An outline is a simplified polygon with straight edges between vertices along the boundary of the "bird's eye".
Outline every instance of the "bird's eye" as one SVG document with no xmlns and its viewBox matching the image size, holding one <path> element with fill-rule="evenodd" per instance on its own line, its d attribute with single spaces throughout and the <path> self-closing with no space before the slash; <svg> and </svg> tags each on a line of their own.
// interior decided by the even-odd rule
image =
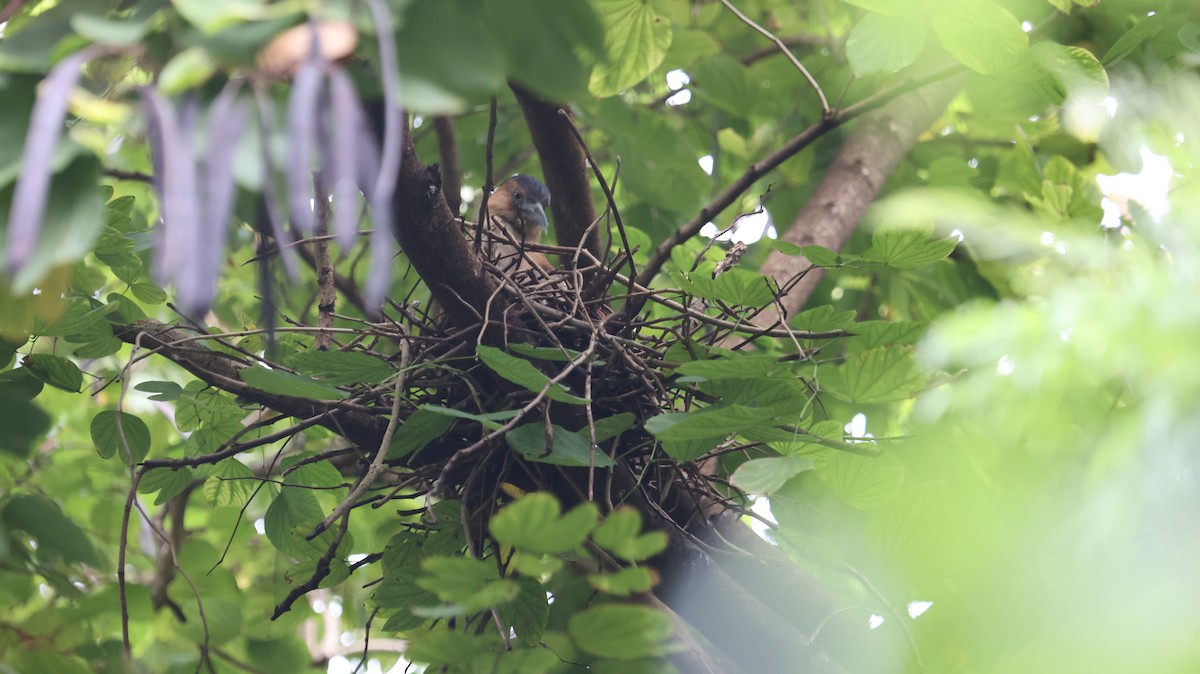
<svg viewBox="0 0 1200 674">
<path fill-rule="evenodd" d="M 513 193 L 513 199 L 518 201 L 522 199 L 522 194 L 518 191 Z"/>
</svg>

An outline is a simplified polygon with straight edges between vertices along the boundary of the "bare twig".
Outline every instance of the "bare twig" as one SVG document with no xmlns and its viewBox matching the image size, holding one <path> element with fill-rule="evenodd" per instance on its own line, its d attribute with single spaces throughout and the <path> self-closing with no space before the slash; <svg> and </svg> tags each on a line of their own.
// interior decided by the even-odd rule
<svg viewBox="0 0 1200 674">
<path fill-rule="evenodd" d="M 792 63 L 803 75 L 817 94 L 821 103 L 823 114 L 827 116 L 831 114 L 832 110 L 824 93 L 815 79 L 791 51 L 785 42 L 775 35 L 755 22 L 743 13 L 728 0 L 721 0 L 722 4 L 732 11 L 739 19 L 772 41 L 785 54 Z"/>
<path fill-rule="evenodd" d="M 460 212 L 462 199 L 461 190 L 462 171 L 457 138 L 452 117 L 440 115 L 433 118 L 433 125 L 437 137 L 443 184 L 443 193 L 452 212 L 456 214 Z"/>
<path fill-rule="evenodd" d="M 329 226 L 330 204 L 318 171 L 313 177 L 314 197 L 314 228 L 313 259 L 317 277 L 317 327 L 323 329 L 315 335 L 314 348 L 320 351 L 328 350 L 333 335 L 324 329 L 333 327 L 333 315 L 336 305 L 336 291 L 334 285 L 334 268 L 330 256 L 327 237 Z"/>
<path fill-rule="evenodd" d="M 745 172 L 725 189 L 692 220 L 680 227 L 655 248 L 638 278 L 639 284 L 648 285 L 669 258 L 673 248 L 694 236 L 713 218 L 733 203 L 760 178 L 796 154 L 827 133 L 847 122 L 870 111 L 882 106 L 893 99 L 910 91 L 947 78 L 961 71 L 961 66 L 952 66 L 879 92 L 845 108 L 835 110 L 794 137 L 777 150 L 761 160 L 750 165 Z"/>
<path fill-rule="evenodd" d="M 311 540 L 318 536 L 333 522 L 346 515 L 358 499 L 374 482 L 382 470 L 387 453 L 396 430 L 400 425 L 400 410 L 407 377 L 407 370 L 411 354 L 408 340 L 400 341 L 401 355 L 400 367 L 396 377 L 391 408 L 391 417 L 370 466 L 350 492 L 306 538 Z"/>
<path fill-rule="evenodd" d="M 474 243 L 474 250 L 478 254 L 481 248 L 482 233 L 484 228 L 484 223 L 488 222 L 488 197 L 495 188 L 493 170 L 495 133 L 497 122 L 497 98 L 492 96 L 490 103 L 489 121 L 485 154 L 486 174 L 480 208 L 476 224 Z"/>
<path fill-rule="evenodd" d="M 575 126 L 566 110 L 560 110 L 559 112 L 585 155 L 590 166 L 606 197 L 609 210 L 612 214 L 618 230 L 627 259 L 630 270 L 629 290 L 632 294 L 632 281 L 638 277 L 632 251 L 623 222 L 612 191 L 579 130 Z"/>
</svg>

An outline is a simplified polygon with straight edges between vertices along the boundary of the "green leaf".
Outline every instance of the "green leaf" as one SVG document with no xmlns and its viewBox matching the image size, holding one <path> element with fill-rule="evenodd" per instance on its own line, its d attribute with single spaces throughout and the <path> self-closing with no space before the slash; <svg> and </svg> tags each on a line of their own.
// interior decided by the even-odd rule
<svg viewBox="0 0 1200 674">
<path fill-rule="evenodd" d="M 1028 36 L 1015 16 L 992 0 L 941 0 L 934 15 L 933 24 L 935 32 L 945 49 L 958 61 L 976 72 L 987 74 L 1003 72 L 1013 67 L 1028 44 Z"/>
<path fill-rule="evenodd" d="M 489 28 L 484 19 L 468 2 L 448 0 L 439 2 L 413 3 L 406 7 L 403 24 L 396 33 L 397 54 L 402 65 L 405 78 L 414 77 L 458 95 L 490 94 L 501 88 L 505 81 L 505 60 L 496 36 Z M 427 58 L 432 52 L 442 56 L 436 59 Z"/>
<path fill-rule="evenodd" d="M 652 4 L 643 0 L 591 0 L 605 32 L 604 47 L 605 60 L 593 69 L 588 89 L 593 95 L 601 98 L 615 95 L 641 82 L 662 63 L 672 39 L 672 28 L 669 19 L 656 11 Z"/>
<path fill-rule="evenodd" d="M 325 384 L 336 386 L 365 383 L 377 384 L 396 374 L 396 370 L 380 358 L 357 352 L 341 351 L 304 351 L 292 355 L 284 359 L 284 364 L 300 373 L 321 379 Z"/>
<path fill-rule="evenodd" d="M 889 227 L 875 232 L 872 238 L 872 247 L 863 256 L 869 259 L 874 259 L 896 268 L 912 268 L 925 266 L 947 257 L 957 247 L 958 239 L 952 236 L 942 239 L 932 239 L 932 229 L 917 227 Z"/>
<path fill-rule="evenodd" d="M 618 604 L 602 604 L 572 615 L 568 624 L 568 632 L 574 642 L 583 650 L 594 655 L 624 660 L 661 655 L 673 650 L 667 642 L 674 631 L 670 619 L 665 615 L 648 607 Z"/>
<path fill-rule="evenodd" d="M 1158 12 L 1152 16 L 1144 17 L 1137 20 L 1132 27 L 1117 39 L 1103 56 L 1101 62 L 1105 68 L 1109 68 L 1117 64 L 1145 42 L 1155 37 L 1168 22 L 1167 20 L 1169 15 L 1165 12 Z"/>
<path fill-rule="evenodd" d="M 284 470 L 284 480 L 288 484 L 319 489 L 326 489 L 346 486 L 346 478 L 327 460 L 310 461 L 301 465 L 297 465 L 304 461 L 312 459 L 314 455 L 310 452 L 303 452 L 286 458 L 281 465 Z"/>
<path fill-rule="evenodd" d="M 120 340 L 111 334 L 102 336 L 82 342 L 81 345 L 72 352 L 75 357 L 85 359 L 96 359 L 111 355 L 117 352 L 122 348 L 123 344 Z M 72 341 L 78 341 L 73 338 Z"/>
<path fill-rule="evenodd" d="M 794 329 L 814 332 L 824 332 L 850 328 L 857 314 L 854 310 L 839 311 L 831 305 L 822 305 L 804 311 L 794 317 L 791 322 Z"/>
<path fill-rule="evenodd" d="M 720 358 L 709 360 L 697 360 L 680 365 L 675 371 L 696 380 L 744 379 L 754 377 L 765 377 L 789 370 L 790 366 L 785 363 L 780 363 L 778 357 L 765 355 L 750 355 L 739 352 L 727 352 Z"/>
<path fill-rule="evenodd" d="M 1193 22 L 1187 22 L 1177 30 L 1176 35 L 1180 43 L 1186 48 L 1195 53 L 1200 53 L 1200 24 Z"/>
<path fill-rule="evenodd" d="M 199 86 L 210 79 L 216 71 L 217 64 L 203 47 L 196 46 L 188 48 L 172 57 L 163 67 L 159 77 L 158 88 L 162 93 L 168 96 L 174 96 Z"/>
<path fill-rule="evenodd" d="M 754 408 L 738 404 L 719 404 L 688 412 L 666 413 L 650 418 L 645 425 L 646 430 L 662 441 L 675 441 L 698 440 L 724 436 L 768 422 L 778 416 L 772 409 Z"/>
<path fill-rule="evenodd" d="M 904 470 L 901 466 L 887 465 L 880 459 L 853 455 L 845 452 L 837 452 L 821 469 L 818 474 L 838 497 L 848 505 L 863 510 L 874 510 L 889 502 L 899 495 L 904 481 Z"/>
<path fill-rule="evenodd" d="M 1028 50 L 1023 66 L 1013 77 L 1030 84 L 1032 90 L 1053 104 L 1060 104 L 1069 96 L 1083 93 L 1097 97 L 1108 91 L 1109 83 L 1107 73 L 1099 61 L 1087 49 L 1048 42 L 1040 42 Z"/>
<path fill-rule="evenodd" d="M 720 442 L 724 440 L 726 436 L 719 436 L 689 440 L 668 440 L 661 443 L 662 448 L 669 456 L 677 461 L 684 462 L 692 461 L 713 450 Z"/>
<path fill-rule="evenodd" d="M 401 422 L 394 435 L 386 456 L 390 460 L 398 459 L 421 450 L 430 442 L 446 433 L 452 426 L 454 422 L 452 417 L 435 412 L 429 409 L 421 408 L 416 410 L 405 420 Z"/>
<path fill-rule="evenodd" d="M 598 514 L 597 506 L 589 502 L 582 503 L 560 517 L 561 508 L 557 499 L 548 493 L 537 492 L 526 495 L 502 509 L 490 522 L 489 529 L 497 539 L 518 549 L 536 553 L 553 554 L 567 552 L 576 548 L 584 541 L 596 525 Z"/>
<path fill-rule="evenodd" d="M 66 563 L 84 563 L 99 568 L 102 563 L 87 534 L 60 510 L 58 505 L 39 496 L 19 495 L 14 497 L 5 505 L 0 519 L 8 529 L 25 531 L 38 542 L 39 554 L 60 556 Z"/>
<path fill-rule="evenodd" d="M 936 560 L 939 548 L 946 544 L 947 523 L 951 521 L 954 504 L 950 501 L 946 483 L 932 482 L 907 487 L 884 507 L 877 508 L 867 523 L 865 531 L 868 545 L 881 559 L 895 569 L 912 572 L 930 568 L 930 564 Z"/>
<path fill-rule="evenodd" d="M 608 417 L 595 420 L 593 425 L 595 429 L 596 442 L 602 442 L 616 436 L 633 427 L 636 423 L 636 418 L 632 413 L 624 412 Z M 589 433 L 586 427 L 578 432 L 588 438 Z"/>
<path fill-rule="evenodd" d="M 96 414 L 91 421 L 90 430 L 92 440 L 100 456 L 106 459 L 119 455 L 129 466 L 141 462 L 148 454 L 151 443 L 151 436 L 148 426 L 138 417 L 126 412 L 107 410 Z"/>
<path fill-rule="evenodd" d="M 568 362 L 578 357 L 580 352 L 573 350 L 554 347 L 538 347 L 524 343 L 512 343 L 506 346 L 509 352 L 532 359 L 556 362 Z"/>
<path fill-rule="evenodd" d="M 538 370 L 528 361 L 514 356 L 494 347 L 479 345 L 476 349 L 477 354 L 482 362 L 503 378 L 534 392 L 540 392 L 549 385 L 547 397 L 553 401 L 575 404 L 587 404 L 588 400 L 573 395 L 561 384 L 550 384 L 550 378 Z"/>
<path fill-rule="evenodd" d="M 592 533 L 593 541 L 599 546 L 609 551 L 622 560 L 629 562 L 638 562 L 643 561 L 665 550 L 668 541 L 664 532 L 657 531 L 640 534 L 643 525 L 641 513 L 631 507 L 621 506 L 612 512 Z"/>
<path fill-rule="evenodd" d="M 811 457 L 799 455 L 753 459 L 742 464 L 737 468 L 732 477 L 734 484 L 748 493 L 755 494 L 770 495 L 780 488 L 790 479 L 803 472 L 813 469 L 814 465 Z"/>
<path fill-rule="evenodd" d="M 24 395 L 4 388 L 0 384 L 0 450 L 21 458 L 28 457 L 35 441 L 49 431 L 52 419 L 38 405 L 32 402 Z"/>
<path fill-rule="evenodd" d="M 255 388 L 270 393 L 319 400 L 338 400 L 347 397 L 346 393 L 332 386 L 309 377 L 277 370 L 272 370 L 259 366 L 239 369 L 238 373 L 242 381 Z"/>
<path fill-rule="evenodd" d="M 236 424 L 239 430 L 243 412 L 232 399 L 216 390 L 206 388 L 202 382 L 192 381 L 184 388 L 184 392 L 178 399 L 176 405 L 175 422 L 180 431 L 185 432 L 194 431 L 202 427 L 221 427 Z"/>
<path fill-rule="evenodd" d="M 264 527 L 266 536 L 279 552 L 298 558 L 302 557 L 305 545 L 304 538 L 323 517 L 323 511 L 311 490 L 294 487 L 284 487 L 270 505 L 264 516 Z"/>
<path fill-rule="evenodd" d="M 648 567 L 628 567 L 614 573 L 592 574 L 588 575 L 588 582 L 599 591 L 616 596 L 627 596 L 637 593 L 648 592 L 657 582 L 657 576 Z"/>
<path fill-rule="evenodd" d="M 205 33 L 210 35 L 243 22 L 268 19 L 274 16 L 293 14 L 296 10 L 292 3 L 273 3 L 265 3 L 258 0 L 174 0 L 171 5 L 185 20 Z"/>
<path fill-rule="evenodd" d="M 34 354 L 24 358 L 22 364 L 32 374 L 44 383 L 72 393 L 78 393 L 82 387 L 83 379 L 81 371 L 73 362 L 66 358 L 49 354 Z"/>
<path fill-rule="evenodd" d="M 510 619 L 517 634 L 517 639 L 520 644 L 532 648 L 540 644 L 548 622 L 550 609 L 545 587 L 534 578 L 527 576 L 520 576 L 516 581 L 520 589 L 520 593 L 505 611 L 505 615 Z"/>
<path fill-rule="evenodd" d="M 107 4 L 96 2 L 89 5 L 81 3 L 59 3 L 40 12 L 36 21 L 31 20 L 20 30 L 14 33 L 12 23 L 7 27 L 4 39 L 0 41 L 0 69 L 12 72 L 43 73 L 49 69 L 55 60 L 57 46 L 72 34 L 71 17 L 79 11 L 103 12 L 108 9 Z"/>
<path fill-rule="evenodd" d="M 827 390 L 842 398 L 861 403 L 881 403 L 910 398 L 925 385 L 927 378 L 917 366 L 911 349 L 903 346 L 890 346 L 853 354 L 835 370 L 825 372 L 820 381 L 823 390 Z"/>
<path fill-rule="evenodd" d="M 159 492 L 154 502 L 155 505 L 161 505 L 182 492 L 190 485 L 193 479 L 193 472 L 188 468 L 173 469 L 164 467 L 152 469 L 146 472 L 138 486 L 138 492 L 145 494 Z"/>
<path fill-rule="evenodd" d="M 111 312 L 116 314 L 116 319 L 124 323 L 132 323 L 148 318 L 142 310 L 137 304 L 127 297 L 115 293 L 111 293 L 104 298 L 112 307 Z"/>
<path fill-rule="evenodd" d="M 253 494 L 256 484 L 253 473 L 250 469 L 235 458 L 227 458 L 217 463 L 213 473 L 203 486 L 204 495 L 210 504 L 217 507 L 236 505 L 240 506 L 245 504 Z"/>
<path fill-rule="evenodd" d="M 483 9 L 484 23 L 490 36 L 497 41 L 504 52 L 509 77 L 527 88 L 553 100 L 570 100 L 582 93 L 587 83 L 587 72 L 580 60 L 580 47 L 594 54 L 601 54 L 604 46 L 604 32 L 588 0 L 560 0 L 548 3 L 543 0 L 486 0 Z M 538 36 L 532 41 L 529 36 Z"/>
<path fill-rule="evenodd" d="M 775 294 L 770 280 L 766 277 L 740 269 L 733 269 L 713 279 L 702 274 L 678 273 L 671 274 L 681 289 L 689 293 L 705 299 L 723 301 L 734 305 L 759 307 L 771 303 Z"/>
<path fill-rule="evenodd" d="M 148 397 L 149 400 L 170 402 L 178 399 L 183 394 L 183 389 L 177 383 L 166 381 L 148 381 L 137 384 L 134 388 L 137 390 L 155 394 Z"/>
<path fill-rule="evenodd" d="M 423 574 L 416 580 L 419 586 L 431 592 L 444 602 L 454 605 L 454 613 L 458 615 L 475 612 L 509 602 L 517 597 L 521 589 L 514 581 L 500 579 L 495 565 L 475 558 L 437 556 L 424 559 L 421 564 Z"/>
<path fill-rule="evenodd" d="M 800 246 L 780 239 L 772 243 L 773 247 L 786 255 L 801 256 L 814 266 L 824 268 L 837 268 L 841 267 L 858 268 L 876 266 L 876 263 L 864 261 L 859 256 L 848 256 L 824 247 L 815 245 Z"/>
<path fill-rule="evenodd" d="M 139 42 L 151 27 L 150 17 L 137 20 L 124 20 L 110 19 L 87 13 L 80 13 L 71 17 L 70 22 L 74 31 L 81 36 L 97 43 L 121 47 L 133 46 Z"/>
<path fill-rule="evenodd" d="M 887 16 L 876 13 L 868 13 L 852 29 L 846 43 L 846 56 L 857 75 L 861 76 L 881 72 L 893 72 L 912 64 L 925 47 L 927 21 L 922 16 Z"/>
<path fill-rule="evenodd" d="M 162 288 L 154 284 L 145 282 L 139 282 L 131 284 L 130 289 L 134 296 L 140 301 L 147 304 L 155 305 L 164 303 L 167 297 L 166 293 Z"/>
<path fill-rule="evenodd" d="M 929 323 L 914 321 L 862 321 L 852 325 L 849 331 L 856 335 L 846 340 L 847 349 L 853 351 L 864 351 L 891 344 L 914 344 L 924 335 L 928 328 Z"/>
<path fill-rule="evenodd" d="M 589 438 L 582 432 L 574 432 L 553 424 L 550 450 L 547 454 L 547 439 L 545 435 L 545 426 L 541 421 L 521 425 L 505 434 L 505 440 L 512 449 L 531 461 L 567 466 L 586 467 L 592 465 L 592 459 Z M 597 449 L 594 459 L 596 467 L 607 468 L 616 464 L 607 454 Z"/>
<path fill-rule="evenodd" d="M 405 652 L 405 658 L 413 662 L 430 664 L 429 670 L 436 671 L 436 666 L 465 664 L 481 653 L 488 653 L 493 645 L 492 641 L 482 636 L 441 628 L 413 635 Z"/>
<path fill-rule="evenodd" d="M 868 10 L 895 17 L 910 15 L 929 4 L 929 0 L 843 0 L 848 4 Z"/>
<path fill-rule="evenodd" d="M 760 89 L 752 83 L 747 68 L 737 60 L 725 54 L 719 53 L 687 66 L 687 71 L 692 75 L 694 82 L 690 88 L 697 99 L 714 105 L 738 116 L 744 116 L 752 109 L 757 94 Z"/>
<path fill-rule="evenodd" d="M 0 392 L 20 400 L 30 401 L 37 397 L 44 389 L 44 383 L 37 378 L 26 368 L 22 367 L 4 372 L 0 372 Z"/>
<path fill-rule="evenodd" d="M 488 429 L 494 431 L 503 426 L 497 421 L 505 421 L 514 417 L 519 414 L 520 410 L 511 410 L 481 414 L 474 414 L 451 408 L 428 404 L 424 404 L 418 408 L 439 415 L 476 421 Z"/>
</svg>

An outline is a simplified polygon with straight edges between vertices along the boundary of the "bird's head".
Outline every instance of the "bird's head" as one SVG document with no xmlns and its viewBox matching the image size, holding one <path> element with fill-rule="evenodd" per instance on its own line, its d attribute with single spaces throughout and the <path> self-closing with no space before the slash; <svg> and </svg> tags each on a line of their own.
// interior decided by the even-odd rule
<svg viewBox="0 0 1200 674">
<path fill-rule="evenodd" d="M 488 213 L 503 220 L 515 229 L 520 238 L 536 242 L 549 226 L 545 210 L 551 199 L 548 189 L 540 180 L 526 174 L 517 174 L 503 182 L 488 198 Z"/>
</svg>

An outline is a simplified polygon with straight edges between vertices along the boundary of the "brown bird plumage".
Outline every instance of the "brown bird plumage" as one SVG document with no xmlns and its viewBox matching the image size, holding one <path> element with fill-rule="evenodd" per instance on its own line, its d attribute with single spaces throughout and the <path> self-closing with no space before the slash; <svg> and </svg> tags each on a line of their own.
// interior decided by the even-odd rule
<svg viewBox="0 0 1200 674">
<path fill-rule="evenodd" d="M 537 269 L 542 273 L 549 273 L 554 267 L 543 254 L 526 248 L 527 244 L 537 244 L 548 225 L 545 210 L 551 201 L 549 191 L 541 181 L 528 175 L 518 174 L 506 180 L 487 198 L 487 252 L 489 260 L 506 273 L 510 275 Z"/>
</svg>

